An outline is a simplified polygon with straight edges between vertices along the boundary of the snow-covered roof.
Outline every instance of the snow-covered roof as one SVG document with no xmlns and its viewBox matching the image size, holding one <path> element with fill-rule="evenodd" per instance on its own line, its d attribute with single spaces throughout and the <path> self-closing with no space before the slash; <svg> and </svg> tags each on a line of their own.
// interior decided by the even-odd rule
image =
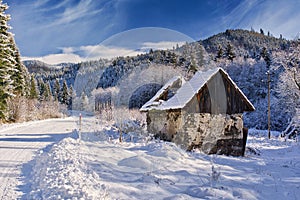
<svg viewBox="0 0 300 200">
<path fill-rule="evenodd" d="M 221 68 L 216 68 L 205 71 L 206 72 L 198 71 L 191 79 L 191 80 L 183 84 L 181 88 L 178 89 L 175 95 L 168 100 L 166 101 L 159 100 L 159 98 L 163 91 L 165 91 L 168 87 L 169 82 L 150 100 L 139 110 L 143 111 L 147 111 L 153 109 L 160 110 L 181 109 L 185 107 L 192 99 L 205 85 L 213 76 L 219 72 L 223 72 L 223 73 L 234 86 L 236 90 L 240 93 L 246 102 L 251 108 L 252 110 L 256 109 L 254 107 L 244 94 L 237 86 L 234 82 L 225 71 Z"/>
<path fill-rule="evenodd" d="M 186 83 L 185 82 L 183 78 L 184 77 L 179 76 L 175 76 L 166 83 L 152 98 L 141 107 L 140 111 L 146 111 L 153 108 L 154 107 L 156 107 L 160 105 L 165 101 L 161 100 L 160 101 L 161 96 L 171 87 L 177 84 L 183 85 L 182 84 Z"/>
</svg>

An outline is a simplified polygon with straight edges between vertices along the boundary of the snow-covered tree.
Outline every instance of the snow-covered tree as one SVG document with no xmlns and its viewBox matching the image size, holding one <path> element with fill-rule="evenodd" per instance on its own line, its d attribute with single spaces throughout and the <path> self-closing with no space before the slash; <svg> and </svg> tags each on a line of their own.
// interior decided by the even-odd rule
<svg viewBox="0 0 300 200">
<path fill-rule="evenodd" d="M 233 46 L 229 43 L 227 43 L 226 51 L 226 55 L 227 59 L 229 59 L 230 61 L 234 61 L 233 60 L 236 56 L 233 50 Z"/>
<path fill-rule="evenodd" d="M 0 0 L 0 61 L 0 121 L 6 121 L 7 119 L 7 104 L 14 96 L 19 95 L 25 95 L 28 87 L 26 85 L 27 77 L 27 73 L 26 68 L 21 64 L 19 52 L 14 41 L 12 33 L 9 32 L 10 27 L 9 27 L 7 22 L 10 20 L 10 16 L 4 12 L 8 9 L 7 4 L 4 4 L 2 0 Z"/>
<path fill-rule="evenodd" d="M 73 100 L 75 100 L 76 96 L 76 91 L 74 91 L 73 87 L 71 84 L 69 89 L 68 104 L 68 109 L 72 109 L 73 104 Z"/>
<path fill-rule="evenodd" d="M 53 96 L 50 94 L 52 94 L 51 91 L 50 83 L 45 83 L 45 90 L 43 94 L 43 97 L 45 101 L 52 101 L 53 100 Z"/>
<path fill-rule="evenodd" d="M 28 85 L 30 81 L 30 76 L 27 69 L 23 64 L 21 61 L 20 54 L 18 49 L 16 45 L 13 37 L 11 35 L 10 40 L 10 45 L 13 52 L 12 57 L 14 58 L 15 62 L 15 68 L 14 72 L 11 77 L 13 81 L 14 93 L 18 94 L 19 95 L 24 95 L 28 94 L 30 88 L 26 85 Z"/>
<path fill-rule="evenodd" d="M 59 101 L 60 99 L 60 84 L 58 79 L 56 79 L 54 83 L 53 90 L 53 96 L 55 101 Z"/>
<path fill-rule="evenodd" d="M 217 55 L 216 58 L 218 59 L 222 58 L 224 53 L 223 50 L 222 46 L 219 44 L 218 47 Z"/>
<path fill-rule="evenodd" d="M 33 99 L 37 99 L 38 97 L 38 93 L 36 80 L 32 74 L 30 81 L 30 87 L 29 94 L 29 98 Z"/>
<path fill-rule="evenodd" d="M 60 101 L 61 103 L 66 105 L 68 104 L 69 92 L 69 91 L 66 80 L 64 80 L 62 89 L 61 94 L 61 101 Z"/>
<path fill-rule="evenodd" d="M 76 97 L 74 101 L 73 99 L 73 109 L 78 110 L 85 111 L 89 111 L 90 109 L 89 100 L 87 96 L 83 91 L 80 96 L 81 97 Z"/>
<path fill-rule="evenodd" d="M 268 48 L 264 47 L 263 48 L 261 52 L 261 55 L 264 60 L 266 63 L 268 70 L 271 64 L 271 58 L 270 54 L 267 49 Z"/>
</svg>

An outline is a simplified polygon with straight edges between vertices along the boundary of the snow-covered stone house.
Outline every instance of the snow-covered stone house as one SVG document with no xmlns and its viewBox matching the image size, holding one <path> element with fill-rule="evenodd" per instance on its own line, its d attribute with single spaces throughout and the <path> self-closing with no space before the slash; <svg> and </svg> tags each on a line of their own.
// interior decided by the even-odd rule
<svg viewBox="0 0 300 200">
<path fill-rule="evenodd" d="M 243 125 L 243 112 L 254 111 L 255 108 L 226 72 L 221 67 L 203 72 L 198 72 L 186 83 L 182 77 L 175 77 L 159 90 L 156 95 L 140 108 L 140 112 L 147 112 L 147 129 L 157 137 L 164 140 L 174 142 L 179 145 L 188 150 L 199 148 L 205 153 L 210 154 L 221 154 L 239 156 L 244 155 L 245 147 L 248 131 Z"/>
</svg>

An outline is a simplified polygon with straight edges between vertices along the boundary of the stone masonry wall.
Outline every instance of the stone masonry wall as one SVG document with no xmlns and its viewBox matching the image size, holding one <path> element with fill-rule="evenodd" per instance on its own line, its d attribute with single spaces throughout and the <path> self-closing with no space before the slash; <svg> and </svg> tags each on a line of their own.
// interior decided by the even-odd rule
<svg viewBox="0 0 300 200">
<path fill-rule="evenodd" d="M 178 144 L 183 146 L 184 149 L 191 150 L 197 148 L 201 149 L 205 153 L 210 154 L 214 154 L 237 155 L 235 156 L 243 155 L 243 122 L 241 114 L 229 115 L 222 114 L 217 115 L 213 115 L 205 113 L 194 113 L 190 114 L 184 114 L 184 122 L 181 128 L 180 134 L 177 134 L 173 141 Z"/>
<path fill-rule="evenodd" d="M 182 126 L 182 119 L 181 112 L 179 111 L 171 111 L 173 112 L 167 111 L 158 111 L 154 110 L 156 111 L 149 111 L 147 114 L 147 126 L 148 132 L 153 133 L 156 138 L 159 138 L 166 141 L 173 141 L 174 136 L 178 133 Z"/>
<path fill-rule="evenodd" d="M 158 111 L 148 111 L 147 117 L 148 131 L 154 134 L 158 138 L 168 141 L 171 141 L 182 147 L 183 149 L 190 150 L 198 148 L 205 153 L 210 154 L 221 154 L 239 156 L 243 155 L 243 122 L 241 114 L 229 115 L 224 114 L 214 115 L 206 113 L 187 113 L 179 111 Z"/>
</svg>

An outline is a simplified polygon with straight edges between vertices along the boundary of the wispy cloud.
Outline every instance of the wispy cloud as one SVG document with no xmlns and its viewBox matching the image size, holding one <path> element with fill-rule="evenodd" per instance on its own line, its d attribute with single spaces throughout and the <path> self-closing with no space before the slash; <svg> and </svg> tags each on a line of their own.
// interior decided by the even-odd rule
<svg viewBox="0 0 300 200">
<path fill-rule="evenodd" d="M 38 60 L 46 63 L 55 65 L 56 64 L 68 62 L 75 63 L 91 60 L 96 60 L 102 58 L 109 59 L 114 58 L 120 56 L 134 56 L 148 52 L 151 49 L 156 50 L 171 49 L 177 45 L 182 45 L 186 42 L 180 41 L 176 42 L 166 41 L 159 42 L 145 42 L 141 44 L 140 48 L 137 49 L 133 49 L 115 46 L 96 45 L 92 45 L 77 47 L 67 47 L 61 48 L 62 53 L 58 54 L 51 54 L 46 56 L 40 57 L 23 57 L 22 60 Z"/>
<path fill-rule="evenodd" d="M 51 23 L 47 25 L 50 26 L 56 26 L 71 23 L 79 19 L 81 19 L 87 16 L 92 16 L 101 12 L 102 8 L 97 9 L 93 3 L 93 0 L 80 0 L 77 4 L 69 6 L 65 6 L 64 10 L 62 13 L 58 13 L 56 19 Z M 63 4 L 58 5 L 61 6 L 65 4 Z"/>
<path fill-rule="evenodd" d="M 58 9 L 64 7 L 66 7 L 70 2 L 70 0 L 67 0 L 61 1 L 56 4 L 52 4 L 51 1 L 52 0 L 39 0 L 37 1 L 33 4 L 33 5 L 36 11 L 41 12 L 46 12 L 48 11 L 49 13 L 49 10 L 53 10 Z"/>
<path fill-rule="evenodd" d="M 34 3 L 31 4 L 35 5 L 33 6 L 37 8 L 42 6 L 50 2 L 52 0 L 39 0 L 35 1 Z"/>
<path fill-rule="evenodd" d="M 279 36 L 279 34 L 283 34 L 286 38 L 292 39 L 300 31 L 299 24 L 300 14 L 299 9 L 300 5 L 300 1 L 296 0 L 285 1 L 275 0 L 268 0 L 264 1 L 256 0 L 249 1 L 243 1 L 234 9 L 228 15 L 223 18 L 223 25 L 229 28 L 246 28 L 248 29 L 252 27 L 256 29 L 263 28 L 265 31 L 269 31 L 276 36 Z"/>
<path fill-rule="evenodd" d="M 103 0 L 99 1 L 91 0 L 72 0 L 56 1 L 44 0 L 30 1 L 21 1 L 17 3 L 11 4 L 13 6 L 9 10 L 12 17 L 11 25 L 14 27 L 13 31 L 16 36 L 16 41 L 23 55 L 29 56 L 44 55 L 57 52 L 57 48 L 60 46 L 78 46 L 92 44 L 97 44 L 112 34 L 111 31 L 116 27 L 112 26 L 116 15 L 115 7 L 118 1 Z"/>
<path fill-rule="evenodd" d="M 24 1 L 14 0 L 3 0 L 8 2 L 11 7 L 8 11 L 12 17 L 10 24 L 13 28 L 12 32 L 16 34 L 15 38 L 22 55 L 33 56 L 38 56 L 53 53 L 58 53 L 58 47 L 78 46 L 76 47 L 98 44 L 116 33 L 142 27 L 165 27 L 185 33 L 197 39 L 202 38 L 202 39 L 230 28 L 238 28 L 249 29 L 252 27 L 257 30 L 261 29 L 268 31 L 275 36 L 281 34 L 291 40 L 296 34 L 300 32 L 299 24 L 300 14 L 299 10 L 300 4 L 300 0 L 246 0 L 248 1 L 230 0 L 223 1 L 215 0 L 198 1 L 196 0 L 186 1 L 174 0 L 174 2 L 155 0 L 150 1 L 142 0 L 57 0 L 28 0 Z M 159 40 L 150 40 L 150 38 L 156 34 L 160 41 L 167 41 L 172 35 L 163 33 L 160 29 L 158 32 L 144 32 L 129 34 L 126 38 L 122 35 L 117 38 L 113 38 L 113 45 L 110 40 L 102 44 L 106 47 L 111 46 L 123 47 L 122 51 L 127 51 L 128 44 L 139 40 L 139 42 L 157 42 Z M 178 35 L 170 41 L 181 40 Z M 148 48 L 146 43 L 143 50 Z M 130 49 L 138 49 L 134 47 Z"/>
</svg>

